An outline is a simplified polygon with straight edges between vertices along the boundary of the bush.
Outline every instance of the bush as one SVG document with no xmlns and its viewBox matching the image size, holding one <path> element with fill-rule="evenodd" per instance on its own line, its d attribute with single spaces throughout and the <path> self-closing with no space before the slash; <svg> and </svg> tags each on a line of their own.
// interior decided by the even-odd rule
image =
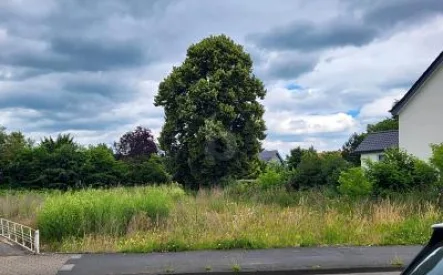
<svg viewBox="0 0 443 275">
<path fill-rule="evenodd" d="M 322 176 L 324 180 L 324 184 L 328 186 L 334 187 L 338 186 L 339 182 L 340 173 L 345 170 L 351 167 L 351 164 L 344 159 L 339 152 L 327 152 L 322 154 L 322 161 L 321 166 Z"/>
<path fill-rule="evenodd" d="M 317 187 L 327 186 L 335 188 L 338 186 L 338 179 L 341 171 L 350 167 L 350 165 L 347 161 L 343 159 L 339 152 L 330 152 L 318 153 L 313 150 L 309 150 L 302 155 L 301 160 L 296 169 L 293 169 L 288 176 L 288 185 L 296 190 Z"/>
<path fill-rule="evenodd" d="M 167 217 L 172 206 L 173 200 L 181 196 L 176 186 L 170 190 L 164 187 L 148 187 L 133 189 L 118 188 L 110 190 L 94 190 L 92 189 L 66 193 L 49 197 L 40 210 L 37 217 L 37 224 L 44 239 L 59 241 L 66 237 L 81 237 L 87 234 L 98 234 L 121 235 L 125 234 L 129 223 L 135 217 L 139 215 L 144 215 L 155 221 Z"/>
<path fill-rule="evenodd" d="M 367 172 L 370 179 L 374 185 L 374 191 L 379 194 L 390 192 L 403 192 L 417 188 L 423 188 L 431 186 L 438 180 L 434 169 L 424 162 L 419 160 L 403 151 L 396 149 L 390 149 L 385 152 L 385 158 L 379 162 L 368 162 L 368 168 Z"/>
<path fill-rule="evenodd" d="M 161 158 L 155 155 L 151 155 L 150 159 L 140 162 L 128 162 L 129 169 L 128 182 L 135 184 L 160 183 L 166 183 L 171 182 L 171 177 L 166 171 Z"/>
<path fill-rule="evenodd" d="M 435 144 L 431 145 L 432 152 L 432 156 L 430 160 L 430 161 L 437 170 L 439 173 L 439 178 L 440 184 L 442 184 L 443 178 L 443 143 L 439 144 Z"/>
<path fill-rule="evenodd" d="M 370 195 L 372 192 L 372 187 L 373 189 L 372 183 L 365 175 L 363 170 L 359 167 L 355 167 L 341 172 L 339 178 L 339 185 L 338 189 L 341 194 L 346 195 L 352 197 L 358 197 Z"/>
<path fill-rule="evenodd" d="M 295 170 L 291 174 L 289 182 L 291 186 L 295 189 L 304 189 L 322 185 L 324 185 L 324 181 L 322 177 L 321 164 L 321 160 L 316 152 L 310 152 L 303 155 L 300 162 Z"/>
<path fill-rule="evenodd" d="M 257 179 L 257 181 L 256 181 L 260 188 L 264 189 L 268 189 L 280 186 L 284 186 L 286 183 L 287 174 L 284 167 L 281 165 L 271 163 L 266 165 L 266 167 L 265 172 L 261 173 Z"/>
</svg>

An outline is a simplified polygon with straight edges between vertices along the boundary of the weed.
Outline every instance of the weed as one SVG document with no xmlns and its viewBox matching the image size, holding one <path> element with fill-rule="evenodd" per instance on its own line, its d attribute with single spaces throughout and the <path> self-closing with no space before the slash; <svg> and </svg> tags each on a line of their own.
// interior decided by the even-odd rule
<svg viewBox="0 0 443 275">
<path fill-rule="evenodd" d="M 401 267 L 404 265 L 404 262 L 402 258 L 396 256 L 391 260 L 391 264 L 392 266 Z"/>
<path fill-rule="evenodd" d="M 232 271 L 235 273 L 239 273 L 241 270 L 241 266 L 238 264 L 233 264 L 232 267 Z"/>
</svg>

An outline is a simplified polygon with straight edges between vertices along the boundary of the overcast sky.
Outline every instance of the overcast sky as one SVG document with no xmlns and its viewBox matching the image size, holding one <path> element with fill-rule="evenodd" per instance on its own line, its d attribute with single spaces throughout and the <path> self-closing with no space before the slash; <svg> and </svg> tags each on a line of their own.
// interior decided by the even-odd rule
<svg viewBox="0 0 443 275">
<path fill-rule="evenodd" d="M 253 58 L 255 72 L 264 82 L 269 94 L 264 101 L 268 137 L 264 143 L 265 149 L 277 149 L 284 153 L 297 146 L 307 147 L 313 145 L 320 150 L 338 149 L 354 131 L 361 131 L 367 124 L 389 116 L 388 111 L 395 100 L 400 98 L 433 60 L 443 49 L 443 0 L 313 0 L 309 1 L 279 0 L 212 0 L 112 0 L 102 1 L 80 0 L 1 0 L 0 5 L 0 124 L 11 130 L 19 130 L 38 140 L 43 136 L 67 132 L 72 133 L 82 144 L 111 143 L 124 133 L 139 125 L 151 128 L 157 137 L 163 123 L 163 109 L 152 106 L 159 82 L 171 71 L 173 65 L 179 65 L 184 59 L 187 47 L 212 34 L 226 34 L 243 45 Z"/>
</svg>

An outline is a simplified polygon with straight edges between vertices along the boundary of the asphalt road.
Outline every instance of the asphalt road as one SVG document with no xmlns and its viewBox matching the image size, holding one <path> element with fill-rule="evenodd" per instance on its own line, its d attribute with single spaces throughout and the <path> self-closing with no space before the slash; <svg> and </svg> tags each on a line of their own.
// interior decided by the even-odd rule
<svg viewBox="0 0 443 275">
<path fill-rule="evenodd" d="M 39 274 L 66 275 L 111 275 L 174 274 L 239 274 L 256 274 L 256 273 L 280 275 L 295 274 L 327 274 L 372 275 L 398 275 L 402 267 L 408 264 L 422 247 L 416 246 L 355 247 L 288 248 L 284 249 L 252 250 L 204 251 L 169 253 L 132 254 L 62 254 L 30 255 L 2 239 L 0 243 L 0 275 L 35 275 Z"/>
<path fill-rule="evenodd" d="M 293 274 L 351 274 L 357 274 L 362 273 L 367 275 L 371 272 L 378 274 L 397 275 L 403 266 L 408 264 L 422 247 L 414 246 L 386 246 L 384 247 L 332 247 L 310 248 L 298 248 L 240 251 L 205 251 L 170 253 L 133 254 L 96 254 L 72 255 L 59 271 L 58 275 L 96 275 L 149 274 L 209 274 L 234 274 L 238 272 L 245 274 L 256 274 L 256 273 L 280 275 Z"/>
</svg>

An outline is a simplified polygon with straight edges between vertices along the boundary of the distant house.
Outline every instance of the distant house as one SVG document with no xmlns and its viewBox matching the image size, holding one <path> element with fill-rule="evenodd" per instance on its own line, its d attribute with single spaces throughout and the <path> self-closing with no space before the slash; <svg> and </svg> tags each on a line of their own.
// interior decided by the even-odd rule
<svg viewBox="0 0 443 275">
<path fill-rule="evenodd" d="M 370 160 L 376 162 L 382 160 L 384 156 L 384 151 L 389 148 L 398 147 L 399 145 L 399 133 L 396 129 L 391 131 L 384 131 L 372 133 L 368 134 L 364 140 L 363 140 L 353 153 L 361 155 L 361 165 L 364 167 L 367 161 Z"/>
<path fill-rule="evenodd" d="M 413 85 L 401 100 L 396 103 L 390 111 L 394 116 L 398 116 L 399 122 L 399 147 L 405 150 L 409 153 L 427 162 L 432 155 L 430 144 L 439 144 L 443 142 L 443 126 L 442 122 L 443 118 L 443 51 L 440 54 Z"/>
<path fill-rule="evenodd" d="M 261 161 L 268 162 L 274 162 L 282 164 L 285 162 L 277 150 L 268 150 L 270 151 L 264 150 L 259 154 L 259 158 Z"/>
</svg>

